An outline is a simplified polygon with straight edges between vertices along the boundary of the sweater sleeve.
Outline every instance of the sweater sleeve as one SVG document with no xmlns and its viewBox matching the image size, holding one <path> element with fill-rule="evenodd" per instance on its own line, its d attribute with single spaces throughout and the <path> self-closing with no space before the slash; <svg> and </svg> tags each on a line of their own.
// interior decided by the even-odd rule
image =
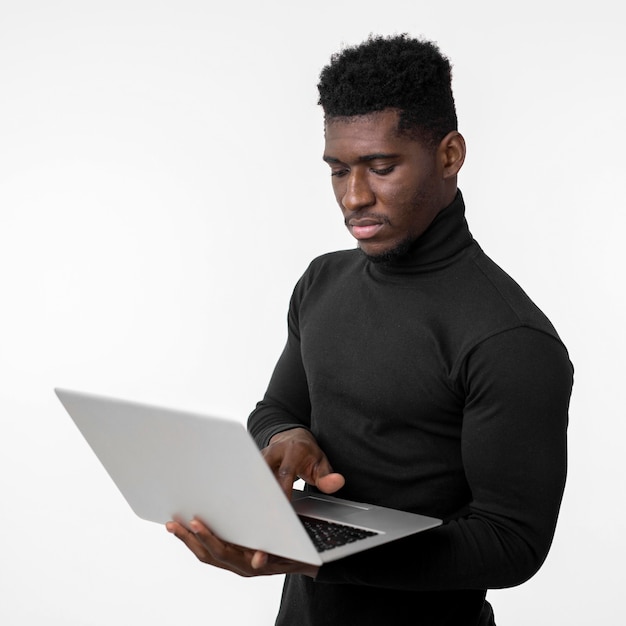
<svg viewBox="0 0 626 626">
<path fill-rule="evenodd" d="M 286 344 L 273 372 L 265 395 L 248 418 L 248 429 L 260 449 L 267 446 L 272 436 L 286 430 L 299 427 L 310 428 L 310 420 L 311 408 L 306 375 L 301 357 L 297 299 L 302 280 L 296 286 L 290 304 L 288 318 L 288 335 Z"/>
<path fill-rule="evenodd" d="M 462 433 L 462 455 L 465 474 L 473 495 L 467 511 L 438 528 L 322 566 L 316 581 L 414 590 L 481 589 L 515 586 L 530 578 L 543 563 L 552 541 L 566 477 L 566 432 L 573 371 L 565 347 L 553 336 L 528 328 L 518 328 L 498 334 L 484 341 L 466 358 L 458 378 L 466 396 Z"/>
</svg>

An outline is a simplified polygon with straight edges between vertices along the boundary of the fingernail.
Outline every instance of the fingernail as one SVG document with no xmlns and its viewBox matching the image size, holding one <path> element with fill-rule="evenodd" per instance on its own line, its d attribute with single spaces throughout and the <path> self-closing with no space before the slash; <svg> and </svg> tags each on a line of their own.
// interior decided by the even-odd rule
<svg viewBox="0 0 626 626">
<path fill-rule="evenodd" d="M 251 564 L 254 569 L 259 569 L 263 567 L 267 564 L 268 560 L 268 556 L 265 554 L 255 553 L 252 559 Z"/>
</svg>

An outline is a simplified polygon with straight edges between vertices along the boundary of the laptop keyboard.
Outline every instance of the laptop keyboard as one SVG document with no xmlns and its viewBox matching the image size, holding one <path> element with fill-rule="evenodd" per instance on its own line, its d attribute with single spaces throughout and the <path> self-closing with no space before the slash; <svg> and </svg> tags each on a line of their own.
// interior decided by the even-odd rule
<svg viewBox="0 0 626 626">
<path fill-rule="evenodd" d="M 300 515 L 299 518 L 303 524 L 319 553 L 328 550 L 375 535 L 375 532 L 358 528 Z"/>
</svg>

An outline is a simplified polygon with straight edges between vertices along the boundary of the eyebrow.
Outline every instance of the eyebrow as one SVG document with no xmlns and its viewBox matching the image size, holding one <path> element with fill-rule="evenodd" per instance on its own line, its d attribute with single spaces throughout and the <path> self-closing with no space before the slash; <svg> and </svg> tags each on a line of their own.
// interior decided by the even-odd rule
<svg viewBox="0 0 626 626">
<path fill-rule="evenodd" d="M 374 160 L 383 159 L 390 159 L 399 157 L 397 154 L 387 153 L 375 153 L 371 154 L 365 155 L 358 157 L 358 162 L 369 162 Z M 328 163 L 342 163 L 339 159 L 328 155 L 324 155 L 323 160 Z"/>
</svg>

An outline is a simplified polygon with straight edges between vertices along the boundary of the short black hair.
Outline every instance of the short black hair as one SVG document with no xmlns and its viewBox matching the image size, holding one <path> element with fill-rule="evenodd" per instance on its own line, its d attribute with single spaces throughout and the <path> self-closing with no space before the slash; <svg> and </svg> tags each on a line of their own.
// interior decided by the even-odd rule
<svg viewBox="0 0 626 626">
<path fill-rule="evenodd" d="M 406 33 L 387 37 L 370 35 L 368 39 L 359 45 L 348 47 L 332 55 L 330 62 L 321 72 L 318 86 L 319 96 L 318 104 L 322 106 L 326 122 L 338 117 L 352 117 L 389 109 L 397 109 L 399 113 L 399 132 L 415 135 L 431 145 L 437 145 L 446 134 L 457 129 L 458 125 L 451 83 L 452 74 L 450 62 L 440 51 L 436 43 L 409 37 Z"/>
</svg>

